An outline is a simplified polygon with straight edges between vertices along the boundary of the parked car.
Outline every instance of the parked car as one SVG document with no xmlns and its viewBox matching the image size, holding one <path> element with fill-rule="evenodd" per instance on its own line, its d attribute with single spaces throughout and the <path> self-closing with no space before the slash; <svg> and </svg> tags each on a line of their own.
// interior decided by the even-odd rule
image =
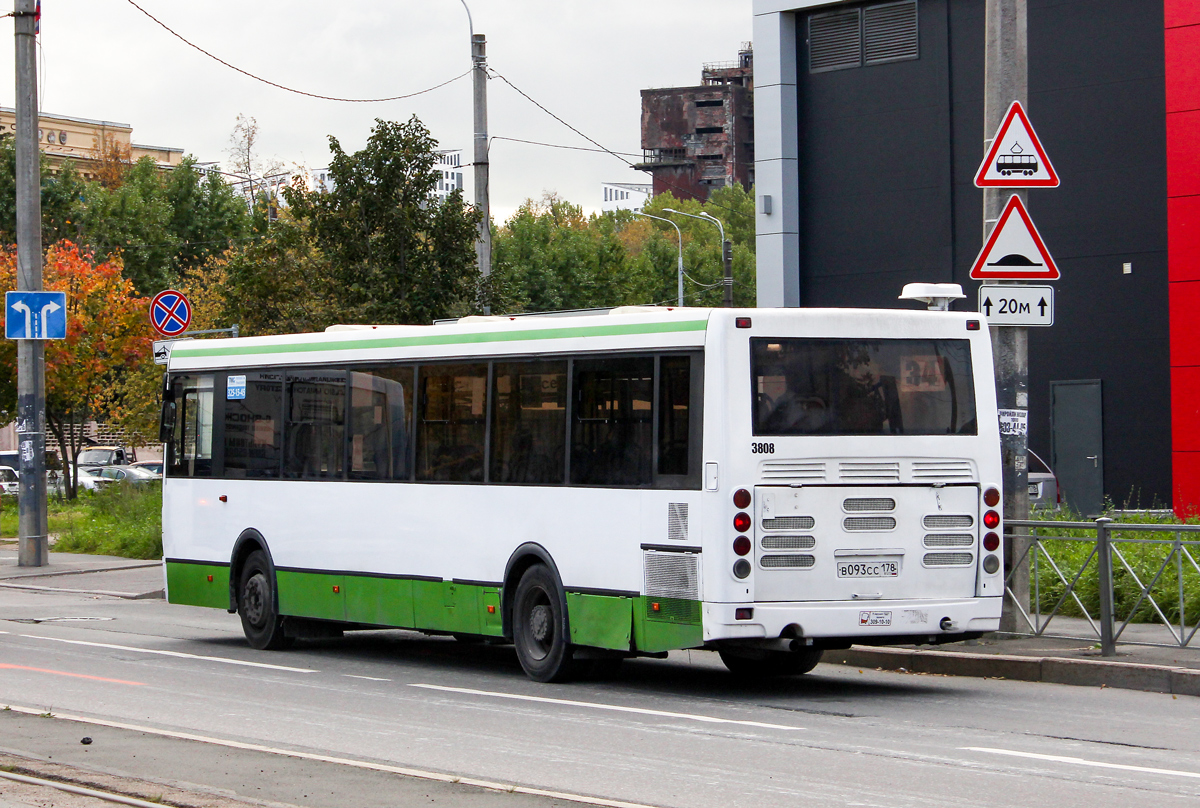
<svg viewBox="0 0 1200 808">
<path fill-rule="evenodd" d="M 7 466 L 0 466 L 0 490 L 3 494 L 16 495 L 19 489 L 19 475 L 17 471 Z"/>
<path fill-rule="evenodd" d="M 1037 454 L 1030 450 L 1029 457 L 1035 460 L 1044 471 L 1034 471 L 1031 463 L 1028 475 L 1028 482 L 1030 509 L 1057 510 L 1061 508 L 1062 500 L 1061 493 L 1056 476 L 1050 468 Z"/>
<path fill-rule="evenodd" d="M 131 463 L 136 459 L 131 451 L 119 446 L 94 446 L 83 450 L 78 454 L 76 462 L 81 467 L 106 466 L 119 465 L 123 466 Z"/>
<path fill-rule="evenodd" d="M 162 476 L 164 464 L 162 460 L 157 460 L 153 461 L 140 461 L 130 464 L 133 468 L 140 468 L 152 472 L 160 477 Z"/>
<path fill-rule="evenodd" d="M 77 484 L 77 490 L 82 491 L 90 491 L 94 492 L 100 490 L 110 484 L 112 480 L 103 477 L 100 473 L 101 467 L 82 467 L 78 469 Z"/>
<path fill-rule="evenodd" d="M 89 468 L 89 471 L 103 480 L 122 482 L 138 485 L 149 483 L 161 479 L 161 475 L 148 470 L 128 465 L 120 466 L 105 466 Z"/>
</svg>

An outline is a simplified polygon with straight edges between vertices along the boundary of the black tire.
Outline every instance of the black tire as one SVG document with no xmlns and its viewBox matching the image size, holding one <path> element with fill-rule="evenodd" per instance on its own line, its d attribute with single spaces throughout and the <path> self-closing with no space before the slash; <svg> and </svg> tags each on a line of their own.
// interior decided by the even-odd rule
<svg viewBox="0 0 1200 808">
<path fill-rule="evenodd" d="M 561 682 L 572 678 L 577 673 L 569 640 L 566 608 L 561 587 L 554 573 L 546 565 L 536 564 L 525 571 L 518 584 L 513 601 L 513 636 L 519 662 L 528 676 L 537 682 Z"/>
<path fill-rule="evenodd" d="M 819 649 L 804 649 L 796 652 L 764 651 L 721 649 L 719 653 L 721 660 L 733 675 L 748 678 L 761 678 L 802 675 L 811 671 L 819 662 L 823 652 Z"/>
<path fill-rule="evenodd" d="M 280 650 L 290 647 L 295 639 L 286 635 L 283 629 L 283 619 L 278 613 L 274 575 L 266 554 L 259 549 L 249 555 L 242 567 L 237 593 L 238 611 L 246 638 L 251 647 L 260 650 Z"/>
</svg>

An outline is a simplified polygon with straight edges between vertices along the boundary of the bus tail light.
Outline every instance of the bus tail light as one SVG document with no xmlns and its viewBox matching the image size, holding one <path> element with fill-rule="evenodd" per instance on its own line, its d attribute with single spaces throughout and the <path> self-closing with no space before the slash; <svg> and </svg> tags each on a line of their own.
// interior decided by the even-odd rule
<svg viewBox="0 0 1200 808">
<path fill-rule="evenodd" d="M 735 327 L 740 329 L 751 328 L 752 324 L 752 321 L 750 317 L 735 317 Z"/>
<path fill-rule="evenodd" d="M 733 498 L 734 505 L 739 509 L 744 509 L 748 508 L 751 502 L 751 493 L 746 489 L 739 489 L 734 493 Z"/>
<path fill-rule="evenodd" d="M 983 521 L 986 528 L 991 529 L 997 528 L 1000 522 L 1000 517 L 998 513 L 992 509 L 984 513 Z"/>
<path fill-rule="evenodd" d="M 750 539 L 743 535 L 736 538 L 733 543 L 733 551 L 739 556 L 744 556 L 748 554 L 752 547 Z"/>
<path fill-rule="evenodd" d="M 735 515 L 733 523 L 735 529 L 740 533 L 747 532 L 750 528 L 752 523 L 751 518 L 746 512 L 740 512 Z"/>
<path fill-rule="evenodd" d="M 733 573 L 737 579 L 744 579 L 749 576 L 751 569 L 751 564 L 745 559 L 743 558 L 736 561 L 733 567 Z"/>
<path fill-rule="evenodd" d="M 989 574 L 994 574 L 999 570 L 1000 562 L 996 555 L 988 555 L 984 558 L 983 565 L 984 571 Z"/>
<path fill-rule="evenodd" d="M 1000 498 L 1000 491 L 993 487 L 985 490 L 983 497 L 985 504 L 990 508 L 994 508 L 999 504 Z"/>
<path fill-rule="evenodd" d="M 735 620 L 749 620 L 753 618 L 753 608 L 735 608 Z"/>
<path fill-rule="evenodd" d="M 995 552 L 998 548 L 1000 543 L 998 534 L 994 532 L 990 532 L 985 535 L 983 542 L 984 549 L 990 552 Z"/>
</svg>

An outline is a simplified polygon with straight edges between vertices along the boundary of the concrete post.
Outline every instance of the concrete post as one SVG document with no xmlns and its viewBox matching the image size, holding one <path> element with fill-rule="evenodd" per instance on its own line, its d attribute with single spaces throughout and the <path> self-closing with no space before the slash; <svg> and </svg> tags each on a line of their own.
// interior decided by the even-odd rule
<svg viewBox="0 0 1200 808">
<path fill-rule="evenodd" d="M 486 278 L 490 275 L 492 250 L 492 239 L 490 227 L 488 133 L 487 110 L 487 80 L 486 37 L 482 34 L 471 34 L 473 66 L 474 132 L 474 200 L 483 217 L 480 226 L 480 236 L 477 246 L 477 261 L 481 277 Z"/>
</svg>

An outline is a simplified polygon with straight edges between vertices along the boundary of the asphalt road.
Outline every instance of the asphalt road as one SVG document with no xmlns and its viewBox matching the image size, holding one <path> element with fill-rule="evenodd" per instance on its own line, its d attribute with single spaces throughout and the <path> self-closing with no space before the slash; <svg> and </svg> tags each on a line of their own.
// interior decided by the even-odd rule
<svg viewBox="0 0 1200 808">
<path fill-rule="evenodd" d="M 0 589 L 0 704 L 92 719 L 88 733 L 117 740 L 80 748 L 70 724 L 71 744 L 38 730 L 25 712 L 0 720 L 0 750 L 66 762 L 104 759 L 104 770 L 198 783 L 225 793 L 298 805 L 369 805 L 381 779 L 410 784 L 411 803 L 475 804 L 480 795 L 465 785 L 397 776 L 397 768 L 563 793 L 564 797 L 492 793 L 505 806 L 568 804 L 572 794 L 647 805 L 698 808 L 741 806 L 1014 806 L 1194 806 L 1200 798 L 1200 699 L 1111 689 L 905 674 L 822 665 L 806 677 L 749 685 L 730 678 L 713 653 L 695 652 L 627 663 L 615 680 L 544 686 L 525 679 L 510 647 L 473 646 L 407 632 L 359 632 L 340 640 L 306 642 L 287 652 L 256 652 L 244 645 L 237 617 L 223 612 L 95 595 Z"/>
</svg>

